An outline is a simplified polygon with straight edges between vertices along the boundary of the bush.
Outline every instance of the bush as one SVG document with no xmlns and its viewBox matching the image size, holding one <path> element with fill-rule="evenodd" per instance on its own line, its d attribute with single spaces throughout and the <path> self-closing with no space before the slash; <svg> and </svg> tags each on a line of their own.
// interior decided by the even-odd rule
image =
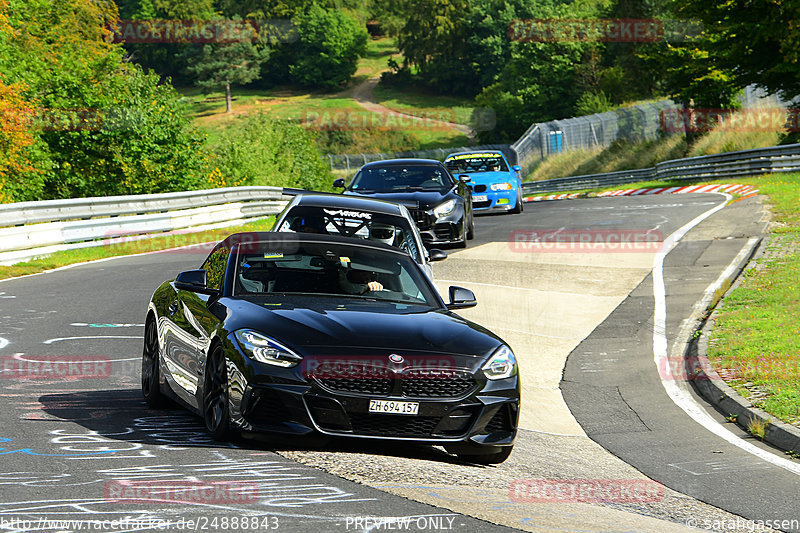
<svg viewBox="0 0 800 533">
<path fill-rule="evenodd" d="M 292 62 L 289 66 L 289 72 L 294 82 L 307 87 L 334 89 L 344 85 L 356 71 L 358 59 L 365 55 L 368 36 L 366 28 L 353 18 L 344 12 L 324 9 L 313 3 L 305 12 L 293 18 L 293 22 L 297 26 L 299 39 L 291 45 Z"/>
<path fill-rule="evenodd" d="M 46 178 L 45 197 L 56 198 L 168 192 L 204 188 L 210 185 L 210 154 L 205 150 L 203 137 L 192 126 L 177 92 L 168 84 L 159 84 L 159 77 L 154 73 L 146 74 L 137 66 L 132 66 L 105 80 L 98 92 L 102 93 L 95 108 L 90 108 L 93 121 L 88 128 L 68 128 L 63 131 L 46 131 L 41 134 L 50 147 L 55 166 Z"/>
<path fill-rule="evenodd" d="M 329 165 L 323 158 L 310 131 L 299 125 L 272 119 L 265 114 L 261 113 L 238 119 L 223 132 L 212 148 L 216 156 L 216 161 L 224 186 L 265 185 L 302 188 L 316 190 L 330 190 L 332 179 Z"/>
</svg>

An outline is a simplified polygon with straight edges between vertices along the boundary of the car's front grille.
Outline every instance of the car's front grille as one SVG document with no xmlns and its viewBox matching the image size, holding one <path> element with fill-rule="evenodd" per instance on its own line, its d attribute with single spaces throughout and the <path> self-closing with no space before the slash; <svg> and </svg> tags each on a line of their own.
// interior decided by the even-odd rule
<svg viewBox="0 0 800 533">
<path fill-rule="evenodd" d="M 486 200 L 488 201 L 473 201 L 472 206 L 473 204 L 473 208 L 479 209 L 484 208 L 488 208 L 491 204 L 491 200 Z"/>
<path fill-rule="evenodd" d="M 394 379 L 374 378 L 318 378 L 317 381 L 324 387 L 332 391 L 358 393 L 385 396 L 390 395 L 394 387 Z"/>
<path fill-rule="evenodd" d="M 433 216 L 421 210 L 412 210 L 411 212 L 414 220 L 420 230 L 425 230 L 429 228 L 434 224 L 434 220 Z"/>
<path fill-rule="evenodd" d="M 475 389 L 477 384 L 471 373 L 445 371 L 446 375 L 437 376 L 430 375 L 430 371 L 411 370 L 401 374 L 396 374 L 394 378 L 317 378 L 317 382 L 324 388 L 332 392 L 365 394 L 382 397 L 433 398 L 449 398 L 462 397 Z"/>
<path fill-rule="evenodd" d="M 418 437 L 422 438 L 431 437 L 436 426 L 441 419 L 437 417 L 415 416 L 368 414 L 350 413 L 350 420 L 354 433 L 361 435 L 392 437 Z"/>
<path fill-rule="evenodd" d="M 421 398 L 439 398 L 460 397 L 472 391 L 475 387 L 476 383 L 471 374 L 465 373 L 457 373 L 447 377 L 430 377 L 423 374 L 419 371 L 412 371 L 405 374 L 401 382 L 401 387 L 402 395 L 406 397 Z"/>
<path fill-rule="evenodd" d="M 478 193 L 483 192 L 487 190 L 487 186 L 484 184 L 480 184 L 482 185 L 475 185 L 473 189 L 474 191 Z"/>
</svg>

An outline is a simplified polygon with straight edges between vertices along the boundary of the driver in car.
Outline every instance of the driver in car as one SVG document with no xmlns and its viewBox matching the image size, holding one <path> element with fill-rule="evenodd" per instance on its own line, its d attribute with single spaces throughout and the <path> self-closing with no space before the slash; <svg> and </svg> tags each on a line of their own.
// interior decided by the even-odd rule
<svg viewBox="0 0 800 533">
<path fill-rule="evenodd" d="M 368 292 L 376 292 L 384 290 L 383 286 L 380 282 L 372 280 L 372 273 L 366 270 L 356 269 L 341 269 L 339 272 L 339 282 L 342 289 L 345 293 L 351 294 L 362 295 Z"/>
</svg>

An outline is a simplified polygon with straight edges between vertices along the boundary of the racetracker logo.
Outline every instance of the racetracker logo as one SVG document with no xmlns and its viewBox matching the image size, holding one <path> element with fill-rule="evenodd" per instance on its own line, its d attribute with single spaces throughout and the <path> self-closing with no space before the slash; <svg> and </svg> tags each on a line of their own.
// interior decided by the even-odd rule
<svg viewBox="0 0 800 533">
<path fill-rule="evenodd" d="M 671 42 L 691 40 L 702 33 L 702 25 L 699 21 L 685 20 L 625 19 L 565 19 L 518 19 L 511 22 L 508 28 L 508 36 L 512 41 L 553 43 L 576 42 L 613 42 L 646 43 L 664 41 Z"/>
<path fill-rule="evenodd" d="M 398 374 L 402 374 L 404 379 L 443 379 L 452 378 L 459 374 L 455 361 L 452 357 L 440 355 L 422 356 L 413 356 L 393 354 L 384 356 L 309 356 L 304 358 L 301 364 L 302 375 L 308 379 L 392 379 Z"/>
<path fill-rule="evenodd" d="M 111 376 L 112 368 L 112 362 L 110 358 L 103 356 L 81 355 L 47 356 L 15 355 L 5 355 L 0 358 L 2 365 L 1 379 L 38 380 L 60 381 L 86 379 L 104 379 Z"/>
<path fill-rule="evenodd" d="M 519 479 L 511 482 L 509 489 L 509 497 L 512 502 L 521 503 L 592 503 L 596 502 L 609 503 L 638 503 L 663 501 L 665 493 L 664 486 L 654 481 L 648 480 L 616 479 Z"/>
<path fill-rule="evenodd" d="M 181 503 L 204 504 L 233 504 L 252 503 L 258 500 L 258 484 L 249 482 L 207 482 L 183 480 L 179 481 L 144 481 L 114 480 L 106 483 L 104 487 L 104 497 L 106 502 L 123 503 Z"/>
<path fill-rule="evenodd" d="M 477 131 L 490 131 L 496 127 L 496 114 L 494 110 L 489 108 L 476 108 L 471 111 L 447 110 L 423 113 L 419 115 L 409 115 L 394 111 L 336 109 L 318 112 L 308 112 L 301 120 L 302 125 L 311 129 L 324 131 L 337 130 L 387 130 L 412 128 L 425 129 L 451 129 L 455 123 L 468 126 Z"/>
<path fill-rule="evenodd" d="M 509 246 L 512 252 L 527 253 L 652 253 L 660 251 L 663 245 L 663 233 L 658 230 L 559 230 L 514 230 L 509 233 Z"/>
<path fill-rule="evenodd" d="M 695 109 L 667 109 L 660 112 L 659 120 L 661 131 L 667 133 L 697 132 L 702 133 L 717 130 L 736 132 L 774 132 L 779 131 L 796 132 L 800 131 L 800 109 L 795 108 L 789 109 L 778 107 L 766 107 L 742 110 L 701 108 Z"/>
<path fill-rule="evenodd" d="M 152 19 L 150 20 L 121 20 L 116 24 L 109 27 L 115 43 L 164 44 L 172 43 L 221 44 L 248 42 L 257 42 L 275 44 L 285 42 L 295 42 L 298 38 L 296 27 L 287 19 L 259 20 L 249 19 L 243 20 L 218 19 L 209 21 Z"/>
</svg>

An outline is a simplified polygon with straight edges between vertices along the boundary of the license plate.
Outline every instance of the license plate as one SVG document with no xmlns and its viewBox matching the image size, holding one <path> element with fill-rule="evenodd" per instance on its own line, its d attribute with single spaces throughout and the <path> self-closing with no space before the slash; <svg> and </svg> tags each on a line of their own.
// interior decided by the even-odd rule
<svg viewBox="0 0 800 533">
<path fill-rule="evenodd" d="M 369 405 L 369 413 L 386 413 L 393 414 L 418 415 L 419 403 L 417 402 L 391 401 L 387 400 L 370 400 Z"/>
<path fill-rule="evenodd" d="M 473 195 L 472 198 L 473 201 L 479 202 L 483 201 L 487 201 L 488 197 L 487 195 Z"/>
</svg>

